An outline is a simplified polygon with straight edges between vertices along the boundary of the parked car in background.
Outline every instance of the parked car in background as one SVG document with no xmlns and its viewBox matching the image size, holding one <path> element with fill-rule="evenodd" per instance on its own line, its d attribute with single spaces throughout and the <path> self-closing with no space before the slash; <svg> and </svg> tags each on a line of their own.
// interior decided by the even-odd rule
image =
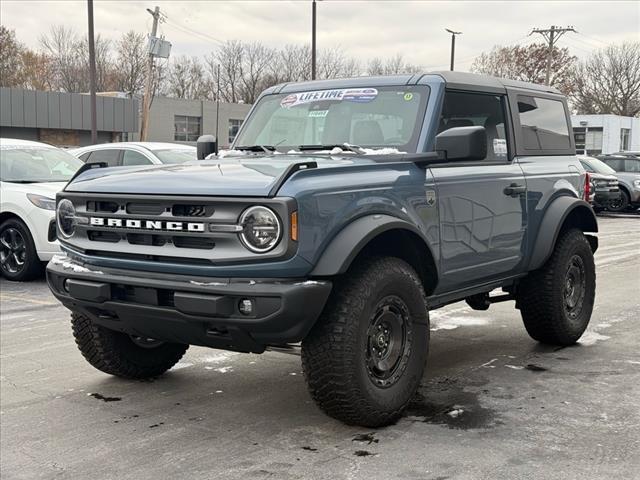
<svg viewBox="0 0 640 480">
<path fill-rule="evenodd" d="M 65 185 L 82 165 L 81 161 L 64 151 L 46 144 L 30 141 L 1 138 L 0 146 L 0 270 L 7 279 L 20 281 L 32 279 L 42 271 L 42 262 L 50 260 L 53 255 L 60 250 L 56 237 L 55 214 L 55 196 Z"/>
<path fill-rule="evenodd" d="M 148 165 L 179 164 L 196 159 L 196 148 L 192 146 L 172 143 L 148 142 L 119 142 L 94 145 L 68 150 L 84 162 L 105 162 L 109 166 L 125 166 Z"/>
<path fill-rule="evenodd" d="M 595 211 L 607 209 L 612 201 L 615 205 L 619 204 L 621 195 L 618 181 L 615 170 L 596 158 L 588 156 L 579 155 L 578 158 L 584 169 L 589 173 L 591 184 L 591 190 L 593 194 L 593 200 L 590 200 Z"/>
<path fill-rule="evenodd" d="M 614 211 L 622 211 L 626 210 L 630 207 L 635 208 L 640 207 L 640 158 L 629 153 L 624 154 L 604 155 L 596 157 L 614 170 L 618 179 L 621 193 L 619 202 L 612 202 L 607 209 Z"/>
</svg>

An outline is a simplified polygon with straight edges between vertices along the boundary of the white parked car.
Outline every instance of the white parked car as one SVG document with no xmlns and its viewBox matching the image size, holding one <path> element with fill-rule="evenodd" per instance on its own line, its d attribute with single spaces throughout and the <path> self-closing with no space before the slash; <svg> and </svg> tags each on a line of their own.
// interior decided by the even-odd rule
<svg viewBox="0 0 640 480">
<path fill-rule="evenodd" d="M 84 162 L 105 162 L 109 166 L 120 166 L 177 164 L 196 159 L 196 147 L 181 144 L 153 142 L 120 142 L 102 144 L 70 149 L 69 152 L 79 158 Z"/>
<path fill-rule="evenodd" d="M 42 272 L 42 262 L 50 260 L 53 255 L 60 250 L 56 239 L 55 214 L 55 196 L 82 165 L 81 161 L 68 153 L 55 147 L 38 142 L 1 138 L 0 143 L 0 272 L 8 279 L 17 281 L 30 280 Z"/>
</svg>

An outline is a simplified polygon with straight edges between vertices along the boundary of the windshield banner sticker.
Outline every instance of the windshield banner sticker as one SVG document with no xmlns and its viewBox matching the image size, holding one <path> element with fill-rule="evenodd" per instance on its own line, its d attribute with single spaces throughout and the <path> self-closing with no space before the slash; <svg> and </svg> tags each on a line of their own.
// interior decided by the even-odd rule
<svg viewBox="0 0 640 480">
<path fill-rule="evenodd" d="M 377 89 L 373 88 L 358 88 L 356 89 L 347 89 L 327 90 L 303 92 L 291 94 L 282 99 L 280 104 L 282 108 L 288 108 L 311 103 L 327 101 L 347 101 L 359 103 L 367 103 L 372 101 L 377 97 L 378 93 Z"/>
</svg>

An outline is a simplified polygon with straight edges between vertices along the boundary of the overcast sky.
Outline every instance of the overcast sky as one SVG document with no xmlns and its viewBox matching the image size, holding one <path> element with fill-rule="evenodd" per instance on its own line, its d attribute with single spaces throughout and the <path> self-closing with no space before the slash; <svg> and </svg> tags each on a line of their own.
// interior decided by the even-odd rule
<svg viewBox="0 0 640 480">
<path fill-rule="evenodd" d="M 573 54 L 583 58 L 595 49 L 618 42 L 639 40 L 640 24 L 640 2 L 592 1 L 519 1 L 501 2 L 479 1 L 367 1 L 323 0 L 318 3 L 318 48 L 340 46 L 348 54 L 364 62 L 375 56 L 387 57 L 400 52 L 407 61 L 429 69 L 448 68 L 450 38 L 444 29 L 449 28 L 463 32 L 456 44 L 456 62 L 460 70 L 467 70 L 476 56 L 497 44 L 525 44 L 542 39 L 538 36 L 527 36 L 533 27 L 546 28 L 551 25 L 574 26 L 578 34 L 567 33 L 560 41 L 560 45 L 569 47 Z M 159 30 L 173 44 L 172 55 L 204 55 L 213 49 L 218 41 L 237 39 L 249 41 L 258 40 L 275 47 L 291 43 L 310 42 L 311 0 L 281 1 L 108 1 L 94 0 L 95 32 L 114 40 L 127 30 L 149 33 L 152 18 L 146 9 L 158 5 L 167 18 Z M 1 0 L 0 5 L 0 22 L 5 26 L 16 30 L 17 39 L 36 49 L 39 35 L 56 23 L 73 27 L 84 34 L 87 28 L 86 1 L 69 1 Z"/>
</svg>

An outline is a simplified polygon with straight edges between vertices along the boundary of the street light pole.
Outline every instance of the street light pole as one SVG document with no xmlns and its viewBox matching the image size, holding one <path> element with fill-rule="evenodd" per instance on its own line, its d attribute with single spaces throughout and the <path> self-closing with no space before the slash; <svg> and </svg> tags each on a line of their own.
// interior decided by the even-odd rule
<svg viewBox="0 0 640 480">
<path fill-rule="evenodd" d="M 97 125 L 96 102 L 96 68 L 95 55 L 94 32 L 93 4 L 93 0 L 87 0 L 88 16 L 88 35 L 89 57 L 90 85 L 91 138 L 91 144 L 97 144 Z"/>
<path fill-rule="evenodd" d="M 451 33 L 451 50 L 450 71 L 454 71 L 455 46 L 455 39 L 456 35 L 460 35 L 463 32 L 459 32 L 453 31 L 449 29 L 444 29 L 448 32 Z"/>
<path fill-rule="evenodd" d="M 314 80 L 316 79 L 316 0 L 312 0 L 312 32 L 311 55 L 311 79 Z"/>
</svg>

